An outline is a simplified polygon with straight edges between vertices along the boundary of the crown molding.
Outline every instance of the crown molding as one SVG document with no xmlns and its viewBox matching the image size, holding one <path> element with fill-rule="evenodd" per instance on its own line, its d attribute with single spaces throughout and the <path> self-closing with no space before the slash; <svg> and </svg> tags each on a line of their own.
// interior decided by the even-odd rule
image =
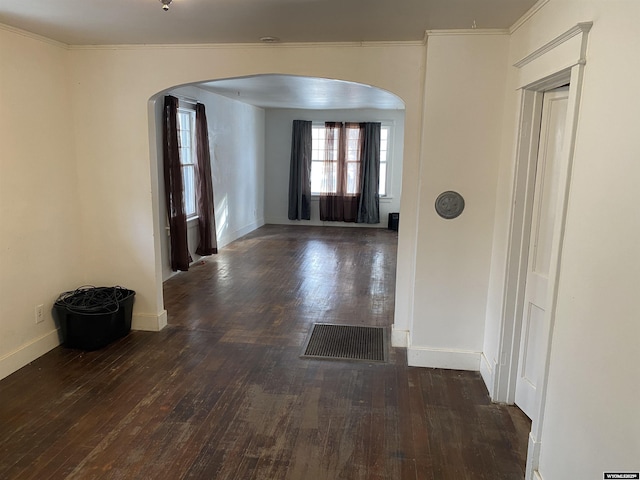
<svg viewBox="0 0 640 480">
<path fill-rule="evenodd" d="M 331 47 L 354 48 L 373 48 L 396 47 L 407 47 L 424 46 L 424 42 L 421 40 L 417 41 L 374 41 L 352 42 L 303 42 L 259 43 L 220 43 L 188 44 L 123 44 L 101 45 L 69 45 L 68 48 L 72 50 L 153 50 L 176 49 L 192 50 L 203 49 L 241 49 L 254 48 L 271 49 L 278 48 L 282 49 L 287 48 L 322 48 Z"/>
<path fill-rule="evenodd" d="M 48 37 L 42 36 L 19 28 L 4 24 L 0 23 L 0 30 L 19 35 L 29 38 L 58 47 L 64 49 L 69 49 L 70 47 L 68 44 L 54 40 Z"/>
<path fill-rule="evenodd" d="M 434 36 L 450 36 L 473 35 L 509 35 L 509 29 L 444 29 L 442 30 L 429 30 L 425 31 L 425 36 L 426 38 Z"/>
<path fill-rule="evenodd" d="M 509 28 L 509 34 L 513 34 L 516 31 L 523 25 L 551 0 L 540 0 L 535 4 L 521 17 Z"/>
</svg>

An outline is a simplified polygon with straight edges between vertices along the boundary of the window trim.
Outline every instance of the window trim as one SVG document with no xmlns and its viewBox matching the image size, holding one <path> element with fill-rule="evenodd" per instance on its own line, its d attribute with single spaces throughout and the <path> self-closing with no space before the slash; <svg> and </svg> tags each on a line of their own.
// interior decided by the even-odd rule
<svg viewBox="0 0 640 480">
<path fill-rule="evenodd" d="M 380 195 L 380 199 L 393 199 L 392 183 L 393 171 L 391 167 L 393 163 L 393 152 L 395 128 L 395 120 L 384 120 L 379 123 L 381 123 L 381 128 L 385 128 L 388 130 L 387 141 L 387 149 L 386 170 L 385 195 Z"/>
<path fill-rule="evenodd" d="M 197 149 L 195 134 L 195 106 L 181 101 L 178 108 L 178 116 L 182 113 L 186 113 L 189 115 L 190 123 L 189 128 L 191 140 L 191 148 L 190 163 L 183 162 L 182 149 L 183 148 L 179 147 L 179 153 L 181 168 L 181 172 L 184 172 L 185 167 L 193 169 L 193 184 L 191 189 L 194 195 L 193 202 L 194 208 L 193 213 L 186 212 L 186 198 L 183 198 L 185 206 L 185 212 L 188 222 L 197 219 L 196 188 L 195 180 L 196 174 L 196 147 Z M 180 124 L 178 121 L 178 135 L 180 135 Z M 183 184 L 183 197 L 186 193 L 186 190 Z M 183 174 L 183 183 L 185 178 Z"/>
</svg>

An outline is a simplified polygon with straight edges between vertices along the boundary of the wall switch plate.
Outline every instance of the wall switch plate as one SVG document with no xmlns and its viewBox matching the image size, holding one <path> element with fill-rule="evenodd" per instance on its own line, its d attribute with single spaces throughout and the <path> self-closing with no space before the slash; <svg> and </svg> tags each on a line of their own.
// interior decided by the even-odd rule
<svg viewBox="0 0 640 480">
<path fill-rule="evenodd" d="M 35 320 L 36 324 L 41 323 L 44 321 L 44 305 L 40 304 L 35 307 Z"/>
</svg>

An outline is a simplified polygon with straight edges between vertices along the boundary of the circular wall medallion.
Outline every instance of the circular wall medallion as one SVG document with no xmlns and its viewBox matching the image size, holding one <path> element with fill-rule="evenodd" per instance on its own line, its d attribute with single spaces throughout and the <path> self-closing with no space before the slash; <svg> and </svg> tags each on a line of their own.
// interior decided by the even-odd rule
<svg viewBox="0 0 640 480">
<path fill-rule="evenodd" d="M 435 201 L 435 207 L 436 211 L 442 218 L 451 219 L 458 217 L 464 209 L 465 203 L 463 198 L 459 193 L 452 191 L 447 191 L 440 194 Z"/>
</svg>

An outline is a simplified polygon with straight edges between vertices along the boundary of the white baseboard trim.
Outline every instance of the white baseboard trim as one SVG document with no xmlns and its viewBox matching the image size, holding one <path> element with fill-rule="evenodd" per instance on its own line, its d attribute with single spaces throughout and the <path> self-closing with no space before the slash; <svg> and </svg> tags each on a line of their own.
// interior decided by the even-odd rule
<svg viewBox="0 0 640 480">
<path fill-rule="evenodd" d="M 399 330 L 392 326 L 391 337 L 391 343 L 392 347 L 404 348 L 408 347 L 408 338 L 409 332 L 406 330 Z"/>
<path fill-rule="evenodd" d="M 538 470 L 541 448 L 541 442 L 536 441 L 533 431 L 529 433 L 528 442 L 528 447 L 526 463 L 525 479 L 530 480 L 541 480 L 542 477 Z"/>
<path fill-rule="evenodd" d="M 167 324 L 167 311 L 163 310 L 160 314 L 133 314 L 132 321 L 132 330 L 151 331 L 161 331 Z"/>
<path fill-rule="evenodd" d="M 61 344 L 61 339 L 58 330 L 56 329 L 34 340 L 23 345 L 17 349 L 7 354 L 0 358 L 0 379 L 4 378 L 8 376 L 34 360 Z"/>
<path fill-rule="evenodd" d="M 494 371 L 489 361 L 486 357 L 483 352 L 480 359 L 480 370 L 481 376 L 490 395 L 493 391 L 494 387 Z"/>
<path fill-rule="evenodd" d="M 236 237 L 236 239 L 248 234 L 264 225 L 265 223 L 264 218 L 261 218 L 237 230 L 234 234 Z"/>
<path fill-rule="evenodd" d="M 476 371 L 480 371 L 480 352 L 476 352 L 456 350 L 447 350 L 433 349 L 422 347 L 409 346 L 407 350 L 407 358 L 409 366 L 463 370 Z"/>
</svg>

